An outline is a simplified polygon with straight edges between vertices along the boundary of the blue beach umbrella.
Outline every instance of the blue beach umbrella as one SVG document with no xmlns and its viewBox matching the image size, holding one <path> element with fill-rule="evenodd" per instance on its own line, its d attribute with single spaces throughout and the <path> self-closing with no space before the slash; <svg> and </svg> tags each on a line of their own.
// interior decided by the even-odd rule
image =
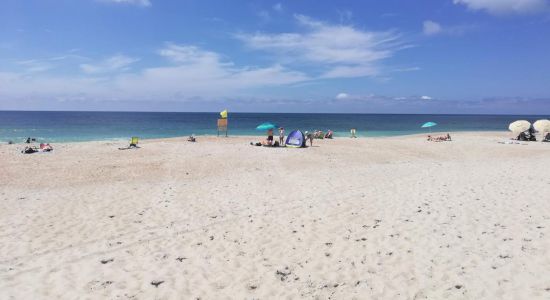
<svg viewBox="0 0 550 300">
<path fill-rule="evenodd" d="M 260 124 L 256 128 L 256 130 L 260 130 L 264 131 L 272 129 L 274 129 L 278 128 L 278 126 L 272 123 L 268 122 Z"/>
<path fill-rule="evenodd" d="M 423 128 L 427 128 L 432 127 L 437 125 L 437 123 L 433 122 L 428 122 L 424 123 L 421 127 Z"/>
<path fill-rule="evenodd" d="M 437 123 L 433 122 L 428 122 L 424 123 L 421 127 L 422 128 L 429 128 L 430 130 L 430 134 L 431 132 L 431 127 L 433 127 L 437 125 Z"/>
</svg>

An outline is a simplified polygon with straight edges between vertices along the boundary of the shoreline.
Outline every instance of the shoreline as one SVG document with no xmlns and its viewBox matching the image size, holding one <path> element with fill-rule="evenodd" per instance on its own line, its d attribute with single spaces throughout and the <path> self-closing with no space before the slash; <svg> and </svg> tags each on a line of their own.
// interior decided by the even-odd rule
<svg viewBox="0 0 550 300">
<path fill-rule="evenodd" d="M 481 130 L 479 131 L 437 131 L 422 133 L 412 133 L 400 135 L 374 136 L 362 136 L 358 135 L 356 139 L 381 139 L 392 138 L 409 137 L 433 135 L 435 136 L 440 135 L 444 135 L 448 133 L 452 134 L 481 134 L 479 135 L 489 134 L 502 135 L 507 133 L 512 137 L 512 133 L 508 131 L 493 131 Z M 126 142 L 130 140 L 131 136 L 127 138 L 99 139 L 97 140 L 70 141 L 54 142 L 49 142 L 53 144 L 62 144 L 85 143 L 97 142 L 101 143 L 116 142 Z M 227 138 L 246 138 L 257 139 L 265 136 L 261 134 L 255 135 L 229 135 L 229 137 L 206 134 L 204 135 L 194 135 L 198 138 L 207 138 L 208 140 L 216 138 L 222 139 Z M 159 141 L 175 139 L 188 139 L 188 135 L 181 136 L 154 138 L 142 138 L 138 136 L 140 141 Z M 27 145 L 25 142 L 15 142 L 11 144 L 8 144 L 8 141 L 1 141 L 0 146 L 5 145 Z M 335 136 L 333 140 L 342 139 L 352 139 L 348 136 Z M 29 143 L 29 145 L 36 144 L 43 142 L 49 143 L 47 139 Z M 314 139 L 318 141 L 323 139 Z"/>
</svg>

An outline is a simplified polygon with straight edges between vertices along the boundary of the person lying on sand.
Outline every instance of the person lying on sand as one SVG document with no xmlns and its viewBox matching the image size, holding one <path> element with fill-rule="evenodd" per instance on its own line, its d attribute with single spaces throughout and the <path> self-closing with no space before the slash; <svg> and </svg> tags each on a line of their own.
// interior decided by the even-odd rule
<svg viewBox="0 0 550 300">
<path fill-rule="evenodd" d="M 250 145 L 257 146 L 274 147 L 279 147 L 280 145 L 278 141 L 272 142 L 271 143 L 267 140 L 264 140 L 264 141 L 253 143 L 255 142 L 250 142 Z"/>
<path fill-rule="evenodd" d="M 271 136 L 271 140 L 269 136 L 267 136 L 269 137 L 265 140 L 259 142 L 253 143 L 255 142 L 250 142 L 250 145 L 259 146 L 269 146 L 267 147 L 275 146 L 279 146 L 279 143 L 277 142 L 273 143 L 273 136 Z"/>
<path fill-rule="evenodd" d="M 449 133 L 448 134 L 443 136 L 433 137 L 430 135 L 428 135 L 427 141 L 439 142 L 446 141 L 451 141 L 451 137 Z"/>
<path fill-rule="evenodd" d="M 29 146 L 25 147 L 25 149 L 21 151 L 21 153 L 26 154 L 30 154 L 34 153 L 39 152 L 39 149 L 37 147 L 33 146 Z"/>
<path fill-rule="evenodd" d="M 53 151 L 53 147 L 48 143 L 45 144 L 43 143 L 40 144 L 40 149 L 44 152 L 46 152 Z"/>
</svg>

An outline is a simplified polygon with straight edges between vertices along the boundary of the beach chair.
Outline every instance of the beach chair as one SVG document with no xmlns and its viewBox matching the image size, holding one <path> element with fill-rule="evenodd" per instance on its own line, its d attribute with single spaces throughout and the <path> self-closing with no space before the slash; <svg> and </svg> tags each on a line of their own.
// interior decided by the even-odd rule
<svg viewBox="0 0 550 300">
<path fill-rule="evenodd" d="M 129 147 L 130 148 L 135 147 L 137 148 L 138 146 L 137 145 L 139 141 L 139 138 L 137 137 L 132 137 L 131 140 Z"/>
<path fill-rule="evenodd" d="M 130 143 L 128 147 L 121 148 L 117 148 L 120 150 L 124 150 L 136 148 L 139 148 L 138 143 L 139 142 L 139 138 L 137 137 L 132 137 Z"/>
</svg>

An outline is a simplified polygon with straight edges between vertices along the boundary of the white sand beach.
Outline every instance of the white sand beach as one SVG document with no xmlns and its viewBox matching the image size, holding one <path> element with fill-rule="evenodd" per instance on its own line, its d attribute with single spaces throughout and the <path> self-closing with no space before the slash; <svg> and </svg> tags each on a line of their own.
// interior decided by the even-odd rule
<svg viewBox="0 0 550 300">
<path fill-rule="evenodd" d="M 505 145 L 496 143 L 511 136 L 506 133 L 453 133 L 454 142 L 427 142 L 424 136 L 321 140 L 308 149 L 268 148 L 248 145 L 258 138 L 242 137 L 199 137 L 197 143 L 186 142 L 184 138 L 140 141 L 141 149 L 119 151 L 128 141 L 55 144 L 53 153 L 24 155 L 19 152 L 25 145 L 0 145 L 0 299 L 550 299 L 550 144 Z"/>
</svg>

